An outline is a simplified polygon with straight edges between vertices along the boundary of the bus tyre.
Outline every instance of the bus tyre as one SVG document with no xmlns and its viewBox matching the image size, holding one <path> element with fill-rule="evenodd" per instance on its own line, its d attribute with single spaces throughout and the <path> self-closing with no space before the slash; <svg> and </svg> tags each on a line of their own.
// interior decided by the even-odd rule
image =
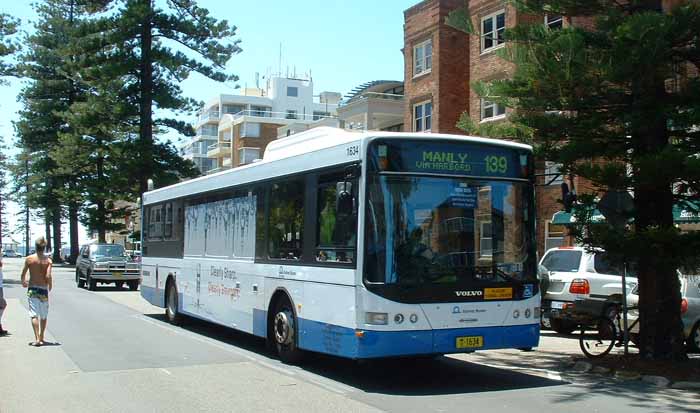
<svg viewBox="0 0 700 413">
<path fill-rule="evenodd" d="M 119 281 L 115 282 L 115 287 L 118 289 L 122 289 L 124 284 L 124 282 L 122 281 Z"/>
<path fill-rule="evenodd" d="M 75 278 L 76 276 L 76 284 L 78 288 L 84 288 L 85 284 L 85 281 L 80 277 L 80 273 L 79 270 L 76 269 Z"/>
<path fill-rule="evenodd" d="M 279 357 L 284 363 L 291 364 L 295 364 L 300 362 L 302 357 L 302 351 L 298 348 L 297 337 L 297 321 L 291 304 L 288 299 L 284 298 L 277 302 L 275 313 L 273 320 L 272 333 L 272 338 L 275 344 Z"/>
<path fill-rule="evenodd" d="M 169 281 L 167 284 L 166 293 L 166 297 L 165 314 L 168 322 L 174 325 L 181 325 L 182 317 L 178 311 L 178 296 L 177 289 L 173 281 Z"/>
<path fill-rule="evenodd" d="M 560 334 L 567 335 L 571 334 L 576 329 L 577 325 L 575 322 L 558 318 L 550 318 L 550 323 L 552 330 Z"/>
</svg>

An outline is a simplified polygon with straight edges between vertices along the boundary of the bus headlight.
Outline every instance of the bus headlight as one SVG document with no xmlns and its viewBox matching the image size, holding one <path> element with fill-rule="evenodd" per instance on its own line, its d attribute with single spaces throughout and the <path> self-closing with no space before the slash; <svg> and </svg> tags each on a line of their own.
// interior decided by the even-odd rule
<svg viewBox="0 0 700 413">
<path fill-rule="evenodd" d="M 515 319 L 519 318 L 520 314 L 520 311 L 516 309 L 517 310 L 514 310 L 513 314 L 513 318 Z"/>
<path fill-rule="evenodd" d="M 541 315 L 541 308 L 539 307 L 534 307 L 533 314 L 535 318 L 539 318 Z"/>
<path fill-rule="evenodd" d="M 396 324 L 400 324 L 404 321 L 404 317 L 403 314 L 399 313 L 397 313 L 394 318 L 394 320 Z"/>
<path fill-rule="evenodd" d="M 418 320 L 418 315 L 414 313 L 410 315 L 410 320 L 412 323 L 416 323 Z"/>
<path fill-rule="evenodd" d="M 531 314 L 531 310 L 532 309 L 529 308 L 525 309 L 524 314 L 525 318 L 530 318 Z"/>
<path fill-rule="evenodd" d="M 388 323 L 388 314 L 386 313 L 371 312 L 367 312 L 365 313 L 366 317 L 366 324 L 379 325 L 387 325 Z"/>
</svg>

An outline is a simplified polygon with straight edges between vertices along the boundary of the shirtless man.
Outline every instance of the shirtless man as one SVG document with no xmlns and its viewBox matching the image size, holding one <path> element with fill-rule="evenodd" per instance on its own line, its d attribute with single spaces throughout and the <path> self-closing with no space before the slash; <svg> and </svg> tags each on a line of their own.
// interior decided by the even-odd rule
<svg viewBox="0 0 700 413">
<path fill-rule="evenodd" d="M 21 276 L 22 286 L 28 288 L 28 297 L 31 319 L 32 324 L 35 336 L 35 341 L 28 344 L 35 346 L 42 346 L 44 343 L 44 334 L 46 329 L 49 304 L 48 296 L 49 292 L 52 288 L 52 278 L 51 274 L 52 266 L 52 262 L 50 258 L 44 254 L 47 243 L 44 237 L 41 237 L 36 240 L 36 254 L 26 257 Z M 29 279 L 27 282 L 26 275 L 29 270 Z"/>
</svg>

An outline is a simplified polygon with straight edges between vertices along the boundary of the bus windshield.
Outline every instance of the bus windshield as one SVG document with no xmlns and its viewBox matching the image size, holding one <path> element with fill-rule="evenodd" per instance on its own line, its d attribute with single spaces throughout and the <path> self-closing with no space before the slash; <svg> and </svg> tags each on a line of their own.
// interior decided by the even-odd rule
<svg viewBox="0 0 700 413">
<path fill-rule="evenodd" d="M 483 286 L 503 283 L 507 284 L 536 281 L 536 275 L 532 268 L 535 259 L 531 241 L 533 237 L 531 183 L 470 178 L 377 174 L 369 176 L 366 228 L 366 241 L 365 278 L 367 282 L 398 286 L 437 285 Z"/>
</svg>

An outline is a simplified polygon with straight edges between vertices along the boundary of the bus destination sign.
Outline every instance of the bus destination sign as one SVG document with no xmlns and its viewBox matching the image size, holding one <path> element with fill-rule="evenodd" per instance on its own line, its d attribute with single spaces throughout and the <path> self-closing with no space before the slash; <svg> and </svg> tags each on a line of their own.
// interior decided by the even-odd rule
<svg viewBox="0 0 700 413">
<path fill-rule="evenodd" d="M 388 140 L 376 142 L 370 150 L 372 160 L 370 164 L 380 171 L 430 173 L 492 177 L 524 178 L 527 172 L 528 153 L 517 149 L 470 142 L 438 142 L 406 140 L 393 142 Z"/>
</svg>

